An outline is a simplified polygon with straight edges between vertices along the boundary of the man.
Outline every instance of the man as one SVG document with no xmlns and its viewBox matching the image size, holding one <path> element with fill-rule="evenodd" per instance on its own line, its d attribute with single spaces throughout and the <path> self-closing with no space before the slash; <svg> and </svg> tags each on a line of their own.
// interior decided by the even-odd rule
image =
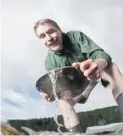
<svg viewBox="0 0 123 136">
<path fill-rule="evenodd" d="M 102 49 L 98 46 L 87 36 L 83 33 L 79 31 L 71 31 L 66 33 L 62 32 L 62 31 L 56 22 L 50 19 L 43 19 L 38 21 L 37 21 L 34 27 L 34 30 L 36 35 L 39 39 L 49 49 L 47 57 L 45 61 L 45 68 L 49 71 L 56 68 L 57 68 L 74 65 L 72 66 L 77 67 L 83 72 L 85 77 L 89 80 L 93 80 L 93 76 L 97 81 L 101 76 L 102 82 L 102 84 L 105 86 L 109 85 L 112 91 L 113 96 L 117 103 L 121 114 L 123 117 L 123 77 L 120 72 L 116 64 L 112 63 L 111 57 Z M 66 96 L 67 114 L 66 112 L 64 103 L 65 99 L 59 99 L 59 104 L 62 115 L 63 115 L 64 123 L 66 127 L 69 131 L 76 132 L 82 132 L 81 128 L 79 124 L 79 120 L 77 116 L 73 107 L 76 103 L 72 97 L 71 92 L 66 92 Z M 50 98 L 49 98 L 47 94 L 40 93 L 42 94 L 40 95 L 48 101 L 54 101 Z"/>
</svg>

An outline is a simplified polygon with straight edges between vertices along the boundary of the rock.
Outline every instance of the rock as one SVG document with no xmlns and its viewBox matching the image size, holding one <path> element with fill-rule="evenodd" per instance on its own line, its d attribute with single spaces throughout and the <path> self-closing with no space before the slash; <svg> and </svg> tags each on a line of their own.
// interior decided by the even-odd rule
<svg viewBox="0 0 123 136">
<path fill-rule="evenodd" d="M 4 135 L 21 135 L 23 134 L 19 132 L 9 124 L 4 122 L 1 122 L 1 134 Z"/>
<path fill-rule="evenodd" d="M 86 131 L 86 133 L 87 135 L 92 134 L 115 134 L 120 135 L 118 134 L 123 134 L 123 122 L 119 123 L 114 123 L 106 125 L 98 126 L 88 127 Z"/>
</svg>

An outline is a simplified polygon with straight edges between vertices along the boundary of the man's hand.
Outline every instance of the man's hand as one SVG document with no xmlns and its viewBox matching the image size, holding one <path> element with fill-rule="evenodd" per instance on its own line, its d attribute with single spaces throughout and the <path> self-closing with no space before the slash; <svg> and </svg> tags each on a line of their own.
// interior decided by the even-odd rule
<svg viewBox="0 0 123 136">
<path fill-rule="evenodd" d="M 91 59 L 87 59 L 89 60 L 84 61 L 80 63 L 81 62 L 73 63 L 72 66 L 79 68 L 80 68 L 80 69 L 84 74 L 85 78 L 86 76 L 88 80 L 98 80 L 101 76 L 101 74 L 98 64 Z"/>
<path fill-rule="evenodd" d="M 52 97 L 51 99 L 48 95 L 48 94 L 40 92 L 40 96 L 44 99 L 49 102 L 53 102 L 55 99 Z"/>
</svg>

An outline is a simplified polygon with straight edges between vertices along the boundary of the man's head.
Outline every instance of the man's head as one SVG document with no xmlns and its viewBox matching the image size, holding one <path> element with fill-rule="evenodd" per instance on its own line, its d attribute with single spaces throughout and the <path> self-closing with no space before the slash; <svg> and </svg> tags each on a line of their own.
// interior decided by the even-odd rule
<svg viewBox="0 0 123 136">
<path fill-rule="evenodd" d="M 35 30 L 36 35 L 43 43 L 44 44 L 50 49 L 54 51 L 58 51 L 62 49 L 63 48 L 62 43 L 62 32 L 60 28 L 56 22 L 50 19 L 42 19 L 38 21 L 37 21 L 34 27 L 34 32 Z"/>
</svg>

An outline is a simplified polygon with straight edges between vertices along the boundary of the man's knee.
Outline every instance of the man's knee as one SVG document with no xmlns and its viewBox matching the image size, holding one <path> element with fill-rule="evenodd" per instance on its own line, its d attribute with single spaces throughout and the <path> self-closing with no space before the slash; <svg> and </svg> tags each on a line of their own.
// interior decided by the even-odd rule
<svg viewBox="0 0 123 136">
<path fill-rule="evenodd" d="M 108 81 L 114 97 L 116 99 L 123 90 L 123 77 L 117 65 L 118 64 L 113 63 L 109 65 L 104 71 L 102 75 L 104 76 L 102 76 L 104 80 Z"/>
<path fill-rule="evenodd" d="M 117 66 L 113 63 L 109 64 L 111 65 L 108 65 L 102 73 L 101 80 L 102 85 L 105 87 L 109 86 L 110 84 L 110 87 L 113 82 L 113 74 L 114 68 L 115 70 Z"/>
<path fill-rule="evenodd" d="M 118 67 L 115 63 L 112 63 L 106 67 L 104 71 L 104 73 L 107 73 L 109 75 L 113 75 L 113 71 L 117 71 Z"/>
</svg>

